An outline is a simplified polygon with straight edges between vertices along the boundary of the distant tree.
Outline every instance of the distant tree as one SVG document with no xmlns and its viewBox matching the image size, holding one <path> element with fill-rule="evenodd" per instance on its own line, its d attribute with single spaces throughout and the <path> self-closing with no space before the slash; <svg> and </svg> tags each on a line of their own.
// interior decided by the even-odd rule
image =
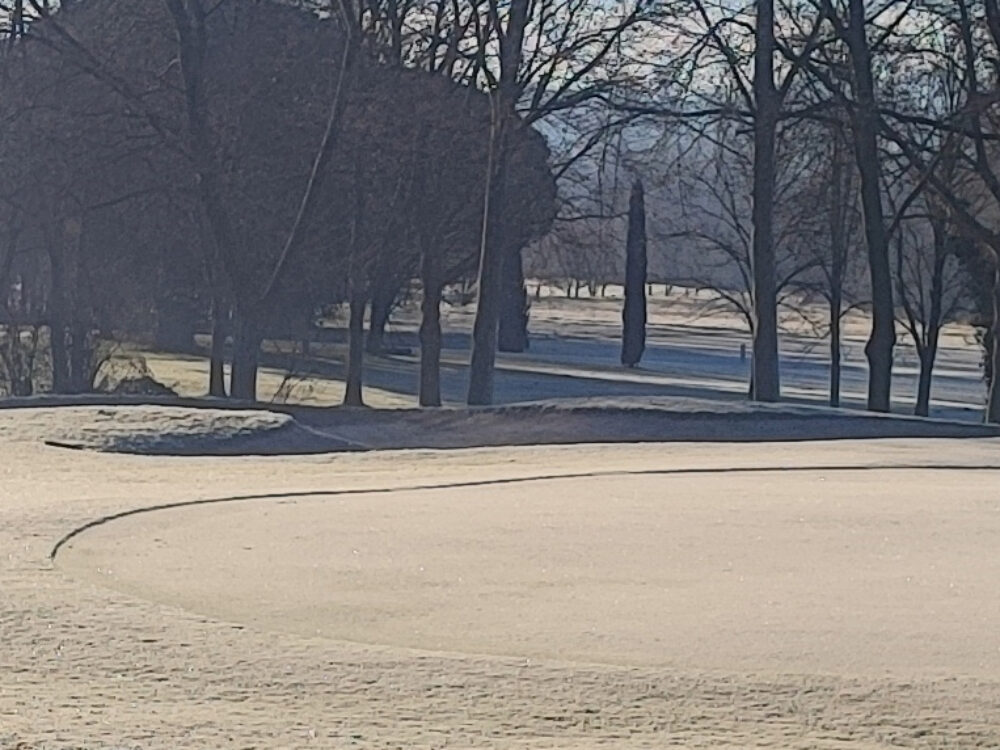
<svg viewBox="0 0 1000 750">
<path fill-rule="evenodd" d="M 315 15 L 272 3 L 206 2 L 202 0 L 166 0 L 162 3 L 126 3 L 119 0 L 94 0 L 53 10 L 37 0 L 29 0 L 35 12 L 43 17 L 28 35 L 44 42 L 45 51 L 77 76 L 77 85 L 87 96 L 115 100 L 115 109 L 129 125 L 132 138 L 169 154 L 198 205 L 205 228 L 204 262 L 212 287 L 214 313 L 233 322 L 234 350 L 231 392 L 236 398 L 255 398 L 257 350 L 263 324 L 280 296 L 289 264 L 305 245 L 308 220 L 315 209 L 337 137 L 356 45 L 354 20 L 320 22 Z M 351 6 L 346 0 L 333 10 L 349 13 Z"/>
<path fill-rule="evenodd" d="M 992 322 L 994 313 L 993 290 L 995 276 L 991 254 L 976 243 L 960 233 L 952 238 L 952 248 L 965 276 L 966 282 L 964 293 L 968 296 L 969 312 L 969 323 L 974 327 L 977 340 L 982 348 L 982 373 L 988 393 L 992 392 L 994 367 Z"/>
<path fill-rule="evenodd" d="M 838 123 L 830 127 L 829 177 L 826 207 L 829 224 L 829 252 L 822 254 L 819 265 L 823 282 L 821 287 L 828 306 L 828 322 L 830 342 L 830 405 L 835 408 L 840 406 L 842 373 L 842 323 L 844 316 L 851 306 L 845 296 L 851 276 L 851 252 L 859 226 L 858 215 L 856 209 L 855 169 L 850 156 L 849 145 L 842 126 Z"/>
<path fill-rule="evenodd" d="M 890 411 L 893 355 L 896 342 L 894 296 L 889 247 L 891 231 L 884 204 L 883 187 L 883 162 L 879 147 L 882 119 L 879 84 L 884 82 L 876 63 L 876 54 L 905 19 L 907 11 L 897 14 L 879 12 L 869 15 L 864 0 L 812 0 L 827 28 L 831 30 L 833 39 L 817 46 L 814 55 L 803 63 L 816 87 L 823 91 L 823 106 L 842 108 L 849 116 L 851 141 L 860 182 L 860 191 L 871 293 L 872 327 L 866 349 L 869 367 L 868 408 L 873 411 L 886 412 Z M 879 24 L 888 16 L 887 29 L 880 28 Z"/>
<path fill-rule="evenodd" d="M 523 326 L 525 307 L 521 250 L 503 231 L 502 216 L 514 214 L 507 202 L 512 194 L 506 182 L 509 139 L 521 128 L 531 126 L 556 114 L 583 107 L 589 102 L 610 98 L 619 87 L 634 79 L 632 45 L 664 10 L 657 5 L 634 0 L 601 6 L 581 3 L 576 0 L 512 0 L 506 3 L 484 0 L 481 13 L 473 13 L 471 21 L 476 80 L 489 92 L 493 106 L 489 143 L 488 191 L 485 197 L 476 319 L 474 325 L 468 403 L 474 406 L 493 402 L 493 373 L 501 318 L 516 328 Z M 523 334 L 509 337 L 510 349 L 525 341 Z"/>
<path fill-rule="evenodd" d="M 628 367 L 635 367 L 641 360 L 645 347 L 647 313 L 646 308 L 647 255 L 646 250 L 646 216 L 643 183 L 637 179 L 633 186 L 630 200 L 626 252 L 625 297 L 623 312 L 623 336 L 621 358 L 622 364 Z"/>
<path fill-rule="evenodd" d="M 60 390 L 81 387 L 88 343 L 109 318 L 108 299 L 134 300 L 150 309 L 131 314 L 169 347 L 187 346 L 200 319 L 212 318 L 210 393 L 223 396 L 224 341 L 233 335 L 232 396 L 254 398 L 259 340 L 310 322 L 317 308 L 345 301 L 351 309 L 348 398 L 360 401 L 361 349 L 355 345 L 364 304 L 383 315 L 399 287 L 417 274 L 421 256 L 440 255 L 440 285 L 475 271 L 487 161 L 484 149 L 492 112 L 487 96 L 445 74 L 408 70 L 399 57 L 386 63 L 380 29 L 369 28 L 370 37 L 353 42 L 355 23 L 372 24 L 372 15 L 356 18 L 347 2 L 333 21 L 268 2 L 247 5 L 227 0 L 207 11 L 201 0 L 141 4 L 94 0 L 57 11 L 42 5 L 19 60 L 21 74 L 0 80 L 0 106 L 17 118 L 16 142 L 0 154 L 0 174 L 26 224 L 26 236 L 47 251 L 54 380 Z M 512 213 L 499 226 L 518 247 L 545 231 L 552 219 L 555 188 L 544 139 L 529 127 L 511 136 L 508 148 Z M 416 192 L 418 162 L 437 175 Z M 415 225 L 434 226 L 421 243 Z M 432 133 L 418 148 L 419 133 Z"/>
<path fill-rule="evenodd" d="M 803 88 L 799 72 L 821 42 L 824 13 L 809 3 L 763 0 L 742 4 L 681 0 L 690 21 L 679 24 L 679 37 L 691 39 L 692 64 L 685 69 L 696 73 L 669 71 L 680 79 L 687 90 L 680 107 L 672 100 L 666 109 L 700 130 L 712 127 L 719 116 L 739 124 L 753 135 L 752 178 L 749 188 L 750 240 L 752 260 L 748 287 L 754 355 L 752 364 L 751 399 L 772 402 L 780 399 L 780 374 L 778 324 L 780 281 L 777 229 L 779 154 L 780 143 L 798 123 L 796 118 L 785 117 L 786 110 L 798 108 L 793 101 Z M 681 88 L 674 83 L 671 92 Z"/>
<path fill-rule="evenodd" d="M 740 316 L 752 338 L 758 320 L 754 313 L 753 276 L 754 231 L 752 217 L 754 168 L 751 149 L 742 147 L 750 141 L 735 122 L 723 121 L 701 135 L 701 148 L 669 174 L 666 187 L 679 210 L 676 235 L 685 238 L 695 250 L 688 263 L 678 268 L 689 284 L 713 292 L 709 305 L 730 310 Z M 817 265 L 815 246 L 820 217 L 814 210 L 818 196 L 814 153 L 796 149 L 797 140 L 791 131 L 784 131 L 778 147 L 780 169 L 776 173 L 775 207 L 772 226 L 775 257 L 776 291 L 779 308 L 794 305 L 802 283 Z"/>
<path fill-rule="evenodd" d="M 906 91 L 932 91 L 935 95 L 903 98 L 881 116 L 880 133 L 947 210 L 949 223 L 964 240 L 961 255 L 964 266 L 975 274 L 972 278 L 973 296 L 979 299 L 983 276 L 992 286 L 985 346 L 990 360 L 986 372 L 997 373 L 1000 363 L 1000 297 L 1000 174 L 995 156 L 1000 135 L 1000 111 L 994 62 L 1000 52 L 1000 4 L 995 0 L 956 0 L 923 8 L 923 22 L 936 31 L 924 37 L 937 46 L 932 53 L 920 45 L 896 67 L 920 84 L 908 86 Z M 1000 424 L 1000 378 L 991 377 L 985 420 Z"/>
<path fill-rule="evenodd" d="M 820 334 L 828 337 L 830 362 L 829 403 L 832 407 L 840 407 L 843 359 L 843 323 L 846 316 L 867 303 L 867 282 L 858 248 L 862 242 L 862 219 L 859 203 L 857 172 L 847 125 L 839 117 L 831 117 L 828 122 L 806 124 L 805 131 L 810 135 L 801 139 L 799 149 L 812 159 L 813 168 L 802 176 L 808 188 L 796 206 L 804 214 L 809 211 L 811 201 L 819 207 L 809 242 L 803 243 L 803 258 L 812 262 L 812 266 L 793 282 L 793 287 L 799 298 L 794 310 Z M 814 322 L 812 313 L 814 306 L 823 309 L 825 315 Z"/>
<path fill-rule="evenodd" d="M 865 350 L 869 364 L 868 409 L 887 413 L 890 409 L 893 353 L 896 342 L 894 304 L 888 242 L 884 213 L 878 144 L 879 105 L 875 86 L 865 4 L 862 0 L 849 0 L 847 20 L 837 24 L 838 31 L 849 50 L 851 63 L 854 73 L 853 84 L 854 102 L 852 127 L 861 186 L 872 293 L 872 332 Z"/>
<path fill-rule="evenodd" d="M 486 190 L 487 156 L 481 146 L 491 126 L 490 102 L 485 95 L 437 77 L 441 105 L 428 109 L 435 100 L 429 96 L 415 99 L 423 108 L 411 112 L 410 121 L 421 125 L 421 131 L 411 140 L 416 146 L 414 177 L 415 185 L 408 206 L 414 246 L 418 249 L 422 300 L 420 333 L 421 349 L 420 404 L 427 406 L 440 406 L 440 368 L 441 340 L 440 309 L 444 285 L 476 275 L 482 227 L 481 202 Z M 543 138 L 532 128 L 520 128 L 509 137 L 506 178 L 511 187 L 509 202 L 511 212 L 497 219 L 505 236 L 519 248 L 547 231 L 555 211 L 555 182 L 549 166 L 549 151 Z"/>
<path fill-rule="evenodd" d="M 914 414 L 927 417 L 929 412 L 933 373 L 937 357 L 941 332 L 945 324 L 955 319 L 967 298 L 963 289 L 966 281 L 959 262 L 953 250 L 953 241 L 945 218 L 939 213 L 931 213 L 926 219 L 906 222 L 895 234 L 894 241 L 897 293 L 900 311 L 900 323 L 911 339 L 919 360 L 919 375 Z"/>
</svg>

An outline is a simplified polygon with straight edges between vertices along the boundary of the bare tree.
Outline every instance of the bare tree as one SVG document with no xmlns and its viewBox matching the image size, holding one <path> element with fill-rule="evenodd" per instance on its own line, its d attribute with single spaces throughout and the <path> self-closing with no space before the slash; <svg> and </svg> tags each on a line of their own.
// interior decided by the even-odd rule
<svg viewBox="0 0 1000 750">
<path fill-rule="evenodd" d="M 485 202 L 483 213 L 483 227 L 478 280 L 479 297 L 474 325 L 468 400 L 469 405 L 490 405 L 493 400 L 493 383 L 501 300 L 501 277 L 506 247 L 501 231 L 505 200 L 506 141 L 516 122 L 516 106 L 521 94 L 518 78 L 524 56 L 524 40 L 530 18 L 530 0 L 512 0 L 505 19 L 501 19 L 498 4 L 491 1 L 490 14 L 484 28 L 496 28 L 499 44 L 499 74 L 491 90 L 492 102 Z M 490 37 L 481 32 L 480 43 L 484 64 Z"/>
<path fill-rule="evenodd" d="M 842 372 L 842 324 L 845 314 L 855 306 L 845 298 L 851 274 L 851 251 L 859 228 L 858 214 L 856 210 L 856 172 L 849 153 L 850 149 L 844 129 L 838 122 L 830 128 L 829 185 L 827 205 L 829 232 L 828 252 L 821 254 L 818 266 L 821 272 L 820 292 L 827 302 L 830 345 L 830 406 L 840 407 Z"/>
<path fill-rule="evenodd" d="M 500 285 L 505 262 L 509 263 L 507 279 L 522 279 L 520 249 L 507 241 L 499 221 L 505 212 L 508 198 L 505 177 L 508 138 L 513 131 L 593 101 L 611 97 L 632 63 L 627 51 L 646 23 L 663 11 L 636 0 L 600 8 L 581 0 L 511 0 L 507 4 L 486 0 L 485 13 L 474 19 L 478 74 L 493 98 L 494 112 L 490 141 L 489 187 L 485 202 L 479 280 L 479 297 L 474 329 L 468 402 L 474 405 L 490 404 L 493 397 L 493 374 L 497 344 L 497 328 L 505 303 L 509 319 L 523 320 L 523 290 Z"/>
<path fill-rule="evenodd" d="M 1000 339 L 1000 240 L 995 217 L 1000 214 L 1000 180 L 993 155 L 1000 140 L 1000 95 L 995 74 L 989 61 L 1000 53 L 1000 7 L 995 0 L 957 0 L 953 3 L 926 7 L 926 23 L 940 23 L 935 36 L 927 37 L 941 42 L 936 55 L 911 55 L 911 63 L 958 95 L 938 95 L 919 102 L 920 106 L 900 107 L 884 113 L 879 124 L 882 136 L 901 152 L 913 171 L 948 211 L 948 223 L 986 254 L 987 266 L 994 270 L 994 300 L 989 350 L 994 374 L 1000 364 L 1000 349 L 994 342 Z M 1000 424 L 1000 378 L 992 377 L 986 420 Z"/>
<path fill-rule="evenodd" d="M 751 397 L 762 402 L 780 399 L 780 376 L 778 334 L 778 308 L 779 286 L 776 255 L 775 216 L 778 140 L 789 97 L 795 91 L 800 70 L 819 43 L 823 15 L 814 12 L 808 21 L 802 4 L 782 3 L 780 19 L 773 0 L 762 0 L 743 6 L 691 0 L 689 15 L 673 33 L 680 38 L 692 40 L 684 56 L 686 85 L 678 105 L 670 101 L 661 112 L 697 123 L 719 117 L 730 118 L 746 124 L 753 132 L 753 179 L 751 187 L 752 249 L 750 288 L 754 352 Z M 791 27 L 796 33 L 780 41 L 777 31 Z M 778 51 L 785 53 L 782 67 L 778 68 Z M 811 31 L 797 33 L 803 23 L 811 26 Z M 673 93 L 678 89 L 675 83 L 666 89 Z"/>
<path fill-rule="evenodd" d="M 696 286 L 714 292 L 716 304 L 735 312 L 745 321 L 748 332 L 753 335 L 758 319 L 754 312 L 753 281 L 753 236 L 752 213 L 754 169 L 754 156 L 743 147 L 746 136 L 736 122 L 727 119 L 699 132 L 700 150 L 688 153 L 686 160 L 669 174 L 670 195 L 682 212 L 675 224 L 675 235 L 686 239 L 698 248 L 688 269 L 679 264 L 677 272 Z M 792 302 L 801 281 L 818 264 L 815 252 L 816 214 L 808 208 L 816 202 L 813 158 L 809 152 L 794 154 L 797 142 L 789 131 L 779 143 L 779 153 L 785 155 L 776 174 L 774 243 L 777 303 Z"/>
<path fill-rule="evenodd" d="M 774 0 L 757 0 L 753 85 L 754 137 L 753 221 L 752 288 L 754 324 L 753 328 L 754 350 L 751 398 L 760 401 L 777 401 L 780 397 L 780 377 L 777 323 L 777 287 L 774 230 L 774 198 L 776 178 L 776 140 L 782 97 L 774 81 L 774 61 L 776 53 Z"/>
<path fill-rule="evenodd" d="M 870 16 L 867 12 L 863 0 L 848 0 L 845 8 L 835 7 L 833 0 L 813 0 L 845 49 L 851 75 L 843 75 L 844 55 L 833 45 L 823 45 L 822 65 L 809 62 L 808 67 L 814 77 L 849 114 L 855 157 L 859 174 L 871 289 L 872 329 L 866 349 L 869 366 L 868 409 L 885 413 L 890 410 L 893 352 L 896 341 L 892 279 L 888 241 L 889 237 L 883 204 L 881 162 L 878 139 L 881 119 L 869 32 L 888 9 L 886 5 Z M 881 31 L 879 38 L 885 40 L 891 33 L 892 26 Z M 906 12 L 893 17 L 892 24 L 898 24 Z"/>
<path fill-rule="evenodd" d="M 292 257 L 299 252 L 337 141 L 350 75 L 359 47 L 358 21 L 354 7 L 346 0 L 332 0 L 327 10 L 340 21 L 332 90 L 325 126 L 300 193 L 301 200 L 260 284 L 255 290 L 238 277 L 247 269 L 227 190 L 221 142 L 213 116 L 215 102 L 213 74 L 217 72 L 218 58 L 212 56 L 219 23 L 229 4 L 209 4 L 202 0 L 164 0 L 164 6 L 177 41 L 176 51 L 184 112 L 183 125 L 171 121 L 169 114 L 157 109 L 132 69 L 123 69 L 82 35 L 73 23 L 62 20 L 66 10 L 56 12 L 38 0 L 29 0 L 34 11 L 42 17 L 49 31 L 46 37 L 50 47 L 119 96 L 132 115 L 142 119 L 167 147 L 173 148 L 188 162 L 197 187 L 197 193 L 212 240 L 212 258 L 208 261 L 227 282 L 233 305 L 234 349 L 231 396 L 252 400 L 256 393 L 257 352 L 261 335 L 262 312 L 275 299 Z"/>
<path fill-rule="evenodd" d="M 961 310 L 965 280 L 959 262 L 952 249 L 952 241 L 945 218 L 937 211 L 919 219 L 930 227 L 930 237 L 923 226 L 912 226 L 916 221 L 906 222 L 894 236 L 897 294 L 900 304 L 900 322 L 912 340 L 919 360 L 919 376 L 914 413 L 918 416 L 928 416 L 929 412 L 933 372 L 937 356 L 942 328 Z"/>
</svg>

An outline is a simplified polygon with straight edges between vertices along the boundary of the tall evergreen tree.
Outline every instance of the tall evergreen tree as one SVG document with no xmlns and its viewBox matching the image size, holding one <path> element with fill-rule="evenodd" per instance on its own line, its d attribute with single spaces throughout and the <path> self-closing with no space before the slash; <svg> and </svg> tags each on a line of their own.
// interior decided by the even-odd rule
<svg viewBox="0 0 1000 750">
<path fill-rule="evenodd" d="M 647 260 L 647 244 L 644 190 L 642 182 L 638 179 L 633 185 L 630 200 L 626 253 L 625 299 L 623 311 L 623 335 L 621 359 L 623 366 L 634 367 L 640 362 L 645 348 L 645 329 L 647 317 L 646 300 Z"/>
</svg>

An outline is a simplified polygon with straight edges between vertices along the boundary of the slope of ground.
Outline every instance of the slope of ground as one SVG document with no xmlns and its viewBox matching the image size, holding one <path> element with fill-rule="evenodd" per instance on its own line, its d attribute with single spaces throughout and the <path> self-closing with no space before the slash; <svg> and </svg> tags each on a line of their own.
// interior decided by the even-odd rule
<svg viewBox="0 0 1000 750">
<path fill-rule="evenodd" d="M 486 409 L 396 410 L 372 411 L 287 408 L 303 424 L 322 434 L 329 433 L 358 446 L 373 448 L 456 448 L 476 446 L 624 442 L 740 442 L 822 440 L 891 437 L 987 437 L 1000 435 L 1000 427 L 949 421 L 919 419 L 803 406 L 751 404 L 746 402 L 668 398 L 620 399 L 563 399 Z"/>
<path fill-rule="evenodd" d="M 456 448 L 511 445 L 664 442 L 724 442 L 789 441 L 903 437 L 920 438 L 967 438 L 1000 436 L 999 426 L 910 418 L 810 407 L 683 399 L 568 399 L 480 409 L 450 408 L 436 410 L 315 408 L 286 406 L 252 410 L 233 403 L 153 398 L 153 403 L 107 396 L 37 398 L 37 407 L 0 409 L 0 414 L 17 414 L 17 418 L 0 423 L 0 437 L 42 440 L 55 447 L 153 455 L 202 456 L 292 455 L 357 450 L 413 448 Z"/>
</svg>

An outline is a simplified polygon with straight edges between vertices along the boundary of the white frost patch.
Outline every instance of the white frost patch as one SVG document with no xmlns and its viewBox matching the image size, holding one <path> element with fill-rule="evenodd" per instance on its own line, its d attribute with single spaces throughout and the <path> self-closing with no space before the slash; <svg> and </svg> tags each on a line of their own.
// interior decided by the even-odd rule
<svg viewBox="0 0 1000 750">
<path fill-rule="evenodd" d="M 186 453 L 194 449 L 270 434 L 293 425 L 295 421 L 287 415 L 257 410 L 233 410 L 146 406 L 64 407 L 52 409 L 13 409 L 0 412 L 0 439 L 31 442 L 44 441 L 65 447 L 131 453 Z"/>
</svg>

